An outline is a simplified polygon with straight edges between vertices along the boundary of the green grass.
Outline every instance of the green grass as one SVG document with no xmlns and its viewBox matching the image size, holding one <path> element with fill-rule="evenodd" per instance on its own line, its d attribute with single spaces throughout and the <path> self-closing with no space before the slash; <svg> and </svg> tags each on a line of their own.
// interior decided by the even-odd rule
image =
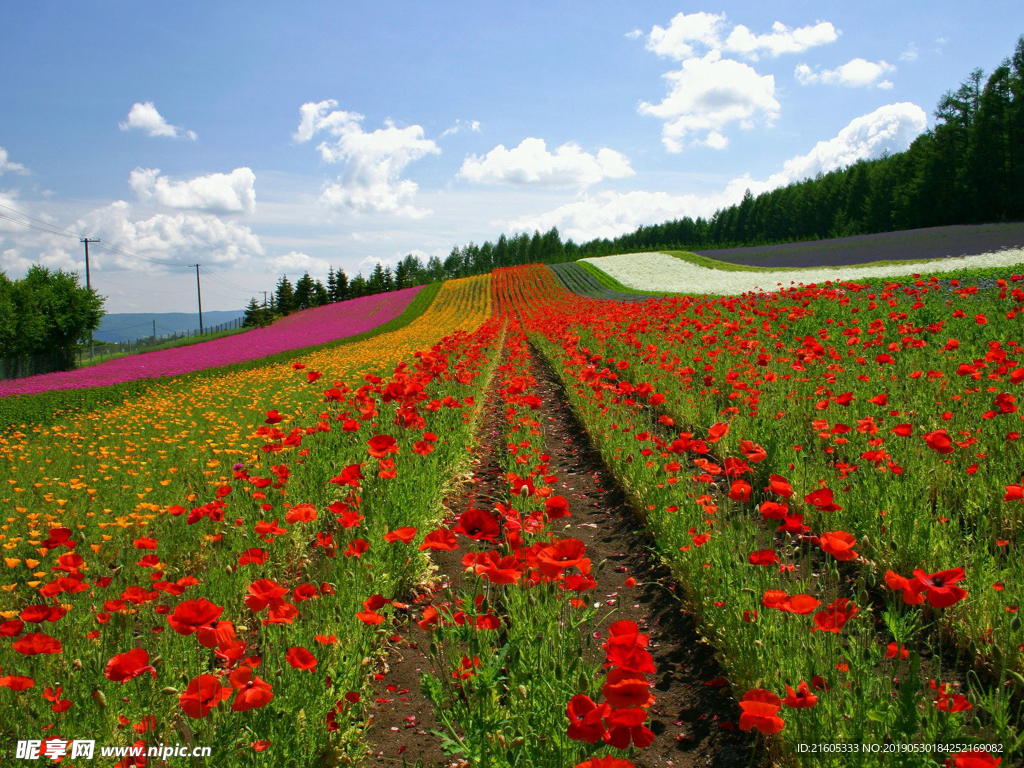
<svg viewBox="0 0 1024 768">
<path fill-rule="evenodd" d="M 99 408 L 144 394 L 152 387 L 172 381 L 196 380 L 293 360 L 314 351 L 354 343 L 403 328 L 422 315 L 432 304 L 442 285 L 438 282 L 425 285 L 400 316 L 368 331 L 324 344 L 301 348 L 231 365 L 204 369 L 179 376 L 140 380 L 98 387 L 58 390 L 26 395 L 18 395 L 0 398 L 0 434 L 13 429 L 51 424 L 70 414 Z"/>
</svg>

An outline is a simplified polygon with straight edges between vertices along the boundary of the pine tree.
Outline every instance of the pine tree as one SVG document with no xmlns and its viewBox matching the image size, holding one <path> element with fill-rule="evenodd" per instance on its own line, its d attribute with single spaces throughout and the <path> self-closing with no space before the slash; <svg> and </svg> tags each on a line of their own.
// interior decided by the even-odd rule
<svg viewBox="0 0 1024 768">
<path fill-rule="evenodd" d="M 301 278 L 295 284 L 293 305 L 295 310 L 300 310 L 309 308 L 315 305 L 315 284 L 308 272 L 305 272 Z"/>
<path fill-rule="evenodd" d="M 343 301 L 350 298 L 349 284 L 349 280 L 343 269 L 339 269 L 336 274 L 336 284 L 333 296 L 333 301 Z"/>
<path fill-rule="evenodd" d="M 326 290 L 328 298 L 328 302 L 332 302 L 337 301 L 336 295 L 337 291 L 337 282 L 333 267 L 330 267 L 327 279 Z"/>
<path fill-rule="evenodd" d="M 293 287 L 286 275 L 284 274 L 277 284 L 275 292 L 276 304 L 276 308 L 279 314 L 283 315 L 287 315 L 294 311 L 294 296 L 295 292 Z"/>
</svg>

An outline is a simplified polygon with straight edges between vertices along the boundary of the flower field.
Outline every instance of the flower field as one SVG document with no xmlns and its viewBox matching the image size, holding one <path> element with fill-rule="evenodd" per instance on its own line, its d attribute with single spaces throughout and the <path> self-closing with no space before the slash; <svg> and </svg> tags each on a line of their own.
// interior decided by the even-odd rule
<svg viewBox="0 0 1024 768">
<path fill-rule="evenodd" d="M 583 259 L 630 288 L 658 292 L 696 294 L 735 295 L 756 291 L 770 292 L 799 285 L 821 284 L 831 280 L 856 281 L 868 279 L 903 278 L 916 274 L 951 272 L 969 269 L 1003 268 L 1009 271 L 1024 269 L 1024 249 L 1011 249 L 998 252 L 902 264 L 896 263 L 876 266 L 745 271 L 727 271 L 707 268 L 661 253 L 638 253 Z"/>
<path fill-rule="evenodd" d="M 450 753 L 446 766 L 620 768 L 691 764 L 970 767 L 1018 764 L 1024 751 L 1024 637 L 1019 610 L 1024 588 L 1024 444 L 1021 440 L 1024 284 L 1010 273 L 993 291 L 921 280 L 772 288 L 772 293 L 614 301 L 571 294 L 564 281 L 599 290 L 585 274 L 533 265 L 445 283 L 427 311 L 402 329 L 276 363 L 189 380 L 164 380 L 122 403 L 0 433 L 0 545 L 0 755 L 13 754 L 18 740 L 102 739 L 105 744 L 213 744 L 215 764 L 227 766 L 442 765 L 408 746 L 428 708 L 437 732 L 416 734 Z M 602 461 L 607 475 L 573 473 L 574 448 L 554 432 L 564 405 Z M 639 529 L 643 544 L 588 512 L 611 484 L 622 494 L 621 526 Z M 668 575 L 645 592 L 636 576 L 643 546 L 654 552 Z M 643 611 L 658 602 L 690 622 L 672 638 Z M 377 725 L 397 698 L 423 709 L 388 729 Z M 707 649 L 709 662 L 684 664 L 667 652 L 670 642 Z M 388 684 L 404 657 L 417 685 Z M 324 340 L 296 327 L 293 348 Z M 596 261 L 623 284 L 640 285 Z"/>
<path fill-rule="evenodd" d="M 372 295 L 298 312 L 268 327 L 254 329 L 240 335 L 209 340 L 195 345 L 156 351 L 117 359 L 80 369 L 0 382 L 0 396 L 109 385 L 145 378 L 175 376 L 199 370 L 252 360 L 303 347 L 313 346 L 362 333 L 398 317 L 422 288 L 409 288 L 380 295 Z"/>
</svg>

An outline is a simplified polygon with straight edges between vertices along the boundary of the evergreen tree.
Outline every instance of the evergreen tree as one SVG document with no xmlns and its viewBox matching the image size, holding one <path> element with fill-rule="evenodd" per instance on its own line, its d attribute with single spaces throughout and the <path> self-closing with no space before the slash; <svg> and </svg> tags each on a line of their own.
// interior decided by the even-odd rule
<svg viewBox="0 0 1024 768">
<path fill-rule="evenodd" d="M 276 309 L 279 314 L 283 316 L 290 314 L 295 309 L 294 304 L 294 289 L 286 274 L 283 275 L 277 284 L 275 292 L 276 305 Z"/>
<path fill-rule="evenodd" d="M 343 269 L 339 269 L 336 274 L 336 283 L 333 295 L 333 301 L 343 301 L 350 298 L 349 284 L 349 280 Z"/>
<path fill-rule="evenodd" d="M 295 283 L 293 303 L 293 311 L 307 309 L 316 305 L 315 300 L 315 284 L 308 272 L 305 272 L 301 278 Z"/>
<path fill-rule="evenodd" d="M 337 281 L 333 267 L 330 266 L 326 286 L 326 291 L 328 298 L 328 302 L 332 302 L 337 301 L 336 295 L 337 293 Z"/>
<path fill-rule="evenodd" d="M 314 284 L 313 297 L 313 306 L 323 306 L 330 303 L 330 295 L 327 289 L 321 281 L 317 279 Z"/>
</svg>

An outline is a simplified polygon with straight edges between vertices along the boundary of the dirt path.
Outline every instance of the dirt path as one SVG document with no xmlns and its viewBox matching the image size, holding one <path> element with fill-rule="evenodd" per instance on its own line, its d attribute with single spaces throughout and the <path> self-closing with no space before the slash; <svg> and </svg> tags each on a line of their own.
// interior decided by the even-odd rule
<svg viewBox="0 0 1024 768">
<path fill-rule="evenodd" d="M 673 766 L 749 766 L 753 741 L 747 734 L 734 729 L 738 714 L 726 688 L 706 684 L 720 675 L 711 648 L 701 642 L 693 619 L 681 610 L 671 575 L 652 552 L 652 542 L 643 532 L 625 496 L 608 471 L 569 406 L 561 384 L 545 361 L 535 352 L 534 373 L 543 405 L 537 415 L 545 433 L 545 451 L 551 455 L 551 472 L 559 478 L 558 492 L 570 499 L 570 535 L 583 540 L 593 563 L 608 562 L 596 578 L 604 606 L 596 621 L 601 627 L 620 619 L 634 620 L 650 637 L 650 648 L 656 668 L 654 691 L 656 698 L 648 725 L 656 735 L 655 742 L 631 759 L 638 768 Z M 628 577 L 637 579 L 637 587 L 624 586 Z"/>
<path fill-rule="evenodd" d="M 584 540 L 593 564 L 605 563 L 597 574 L 598 590 L 593 599 L 604 603 L 595 621 L 594 632 L 601 632 L 612 620 L 634 620 L 650 637 L 650 649 L 657 669 L 649 727 L 657 734 L 654 743 L 631 759 L 638 768 L 706 766 L 748 768 L 754 740 L 736 728 L 737 709 L 726 688 L 708 684 L 720 675 L 711 648 L 701 642 L 692 618 L 681 610 L 670 574 L 652 552 L 652 546 L 620 488 L 611 477 L 570 408 L 559 380 L 544 360 L 535 354 L 534 374 L 542 404 L 535 416 L 544 429 L 544 451 L 550 455 L 551 473 L 560 479 L 556 491 L 570 500 L 569 529 L 563 534 Z M 393 644 L 374 704 L 371 752 L 367 765 L 422 765 L 430 768 L 467 765 L 442 753 L 439 739 L 430 732 L 438 728 L 432 704 L 420 690 L 419 675 L 431 666 L 426 654 L 430 637 L 411 620 L 401 631 L 401 640 Z M 454 516 L 471 507 L 489 508 L 504 498 L 503 468 L 496 449 L 503 446 L 501 407 L 491 391 L 485 404 L 472 467 L 474 476 L 448 504 Z M 421 596 L 409 611 L 419 617 L 425 604 L 443 598 L 446 586 L 460 579 L 462 551 L 433 553 L 439 576 L 433 592 Z M 628 577 L 636 578 L 637 587 L 625 587 Z M 604 658 L 598 643 L 593 652 Z"/>
</svg>

